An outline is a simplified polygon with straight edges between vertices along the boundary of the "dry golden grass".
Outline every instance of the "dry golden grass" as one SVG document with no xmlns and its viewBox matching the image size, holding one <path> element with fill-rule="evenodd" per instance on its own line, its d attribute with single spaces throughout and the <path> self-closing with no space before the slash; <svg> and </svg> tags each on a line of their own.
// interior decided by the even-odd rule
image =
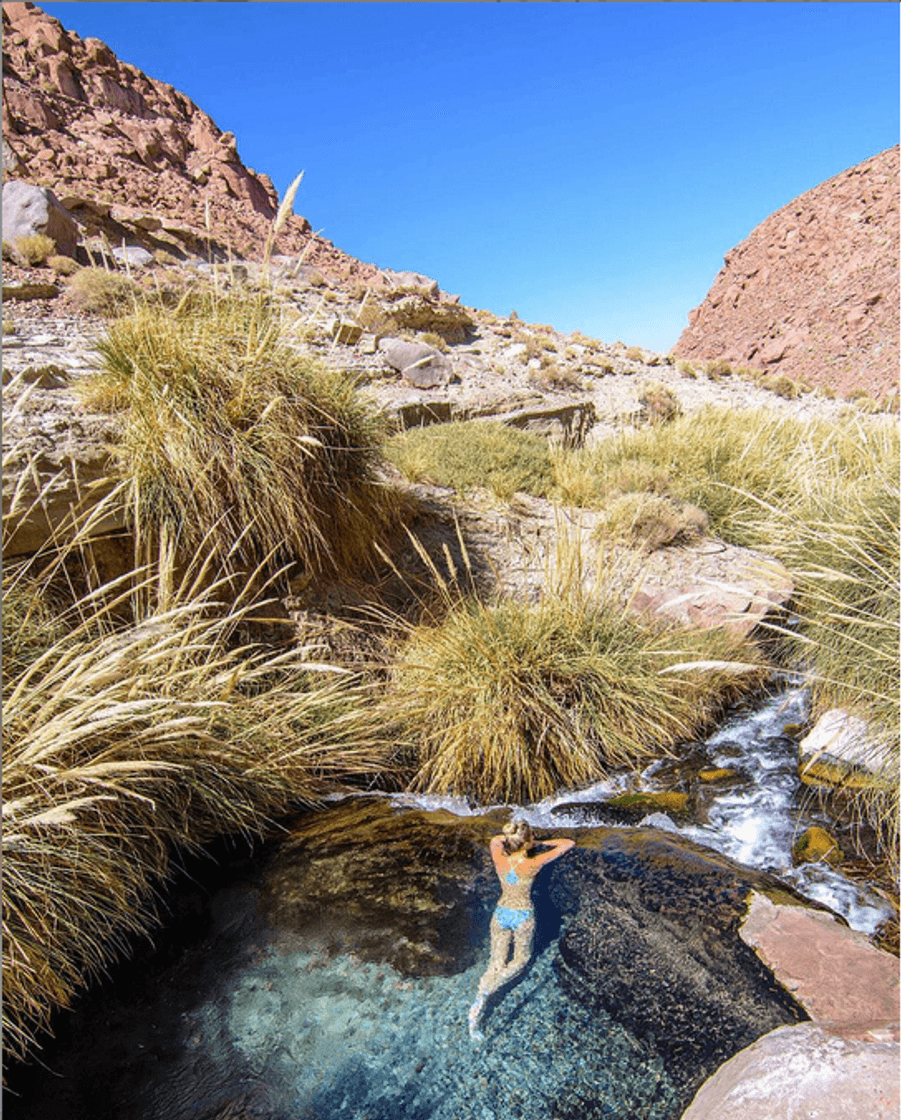
<svg viewBox="0 0 901 1120">
<path fill-rule="evenodd" d="M 582 552 L 564 538 L 552 566 L 554 575 L 543 598 L 537 604 L 508 601 L 489 603 L 457 595 L 445 585 L 443 611 L 424 623 L 405 626 L 375 718 L 396 744 L 400 764 L 412 772 L 411 788 L 424 792 L 467 796 L 481 803 L 537 801 L 553 793 L 599 780 L 612 770 L 635 767 L 645 759 L 662 755 L 680 741 L 697 735 L 725 704 L 762 685 L 769 673 L 758 648 L 723 631 L 699 632 L 652 626 L 630 611 L 610 581 L 586 588 Z"/>
<path fill-rule="evenodd" d="M 406 478 L 454 488 L 462 493 L 484 486 L 503 499 L 509 499 L 516 491 L 523 490 L 540 495 L 546 494 L 552 485 L 548 442 L 543 437 L 490 421 L 465 421 L 411 429 L 392 438 L 386 446 L 386 455 Z"/>
<path fill-rule="evenodd" d="M 80 268 L 79 264 L 71 257 L 60 255 L 50 255 L 45 263 L 59 276 L 69 277 L 75 274 Z"/>
<path fill-rule="evenodd" d="M 122 413 L 122 436 L 114 452 L 121 476 L 131 481 L 136 525 L 153 539 L 165 535 L 190 553 L 203 539 L 222 561 L 240 540 L 240 557 L 252 566 L 265 554 L 280 562 L 296 561 L 312 571 L 357 565 L 393 516 L 392 494 L 377 479 L 383 429 L 373 410 L 364 404 L 350 378 L 302 356 L 282 342 L 279 318 L 265 295 L 246 297 L 190 292 L 174 310 L 143 303 L 130 316 L 112 324 L 98 347 L 102 367 L 81 385 L 91 404 Z"/>
<path fill-rule="evenodd" d="M 88 513 L 72 519 L 41 552 L 26 560 L 4 563 L 3 788 L 3 1039 L 6 1056 L 18 1059 L 32 1052 L 52 1013 L 156 921 L 152 894 L 177 849 L 197 846 L 220 834 L 261 831 L 272 818 L 351 783 L 370 782 L 386 768 L 380 738 L 361 718 L 369 692 L 356 677 L 317 660 L 317 650 L 299 644 L 277 651 L 249 642 L 250 617 L 265 611 L 266 580 L 261 569 L 242 579 L 214 571 L 215 550 L 200 542 L 194 562 L 178 582 L 165 549 L 158 564 L 98 584 L 91 551 L 96 530 L 126 498 L 126 486 L 115 488 Z M 3 460 L 28 476 L 12 447 Z M 39 508 L 54 481 L 50 478 L 33 503 Z M 16 508 L 4 517 L 4 531 L 16 524 Z"/>
<path fill-rule="evenodd" d="M 622 540 L 651 551 L 670 545 L 691 543 L 704 536 L 709 526 L 707 515 L 696 506 L 646 492 L 628 492 L 612 499 L 606 506 L 606 519 L 602 529 L 602 535 Z"/>
<path fill-rule="evenodd" d="M 16 239 L 14 246 L 15 252 L 25 264 L 33 266 L 43 265 L 56 250 L 56 245 L 53 239 L 43 234 L 33 234 Z"/>
<path fill-rule="evenodd" d="M 142 295 L 140 287 L 126 275 L 98 267 L 79 268 L 69 280 L 65 301 L 80 311 L 110 317 L 126 314 L 134 308 Z"/>
<path fill-rule="evenodd" d="M 237 629 L 253 604 L 231 580 L 211 580 L 199 569 L 161 605 L 158 573 L 147 573 L 138 597 L 139 572 L 88 595 L 63 614 L 39 604 L 40 582 L 26 567 L 5 573 L 4 601 L 26 625 L 27 636 L 15 635 L 11 668 L 4 676 L 3 935 L 3 1038 L 6 1055 L 19 1059 L 30 1052 L 53 1012 L 155 922 L 152 888 L 166 874 L 175 849 L 200 845 L 219 834 L 260 831 L 273 816 L 383 769 L 384 751 L 361 726 L 362 686 L 350 676 L 316 663 L 314 651 L 298 647 L 280 655 L 235 643 Z M 150 610 L 123 623 L 140 599 L 150 600 Z"/>
</svg>

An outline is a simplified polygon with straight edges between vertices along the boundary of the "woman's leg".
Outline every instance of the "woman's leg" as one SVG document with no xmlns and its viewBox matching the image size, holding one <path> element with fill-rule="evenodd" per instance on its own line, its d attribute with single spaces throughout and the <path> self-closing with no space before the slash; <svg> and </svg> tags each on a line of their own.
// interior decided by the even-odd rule
<svg viewBox="0 0 901 1120">
<path fill-rule="evenodd" d="M 519 925 L 513 933 L 513 953 L 509 963 L 502 970 L 498 977 L 496 987 L 506 984 L 524 970 L 532 955 L 535 921 L 534 917 Z"/>
<path fill-rule="evenodd" d="M 490 923 L 490 960 L 488 968 L 481 979 L 478 988 L 479 995 L 484 999 L 498 988 L 501 982 L 496 978 L 503 973 L 506 967 L 511 944 L 515 942 L 515 932 L 501 927 L 493 916 Z"/>
<path fill-rule="evenodd" d="M 524 922 L 514 931 L 503 930 L 492 918 L 491 927 L 491 963 L 479 983 L 478 996 L 469 1013 L 469 1029 L 473 1038 L 482 1039 L 478 1025 L 485 1002 L 488 997 L 523 971 L 531 958 L 535 926 L 535 919 L 531 918 Z M 511 939 L 513 944 L 513 954 L 508 964 L 507 960 Z"/>
<path fill-rule="evenodd" d="M 504 972 L 511 943 L 515 938 L 515 932 L 502 928 L 493 916 L 490 923 L 490 958 L 489 965 L 479 982 L 477 999 L 470 1009 L 468 1017 L 470 1034 L 474 1038 L 481 1040 L 482 1036 L 478 1029 L 478 1024 L 486 999 L 504 982 L 498 979 Z"/>
</svg>

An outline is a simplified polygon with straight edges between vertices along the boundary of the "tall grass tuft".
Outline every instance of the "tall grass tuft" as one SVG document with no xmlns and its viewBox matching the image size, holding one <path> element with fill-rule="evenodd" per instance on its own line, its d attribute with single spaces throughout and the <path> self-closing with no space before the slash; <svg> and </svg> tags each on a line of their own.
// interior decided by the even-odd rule
<svg viewBox="0 0 901 1120">
<path fill-rule="evenodd" d="M 624 433 L 564 459 L 557 477 L 562 497 L 586 504 L 602 504 L 613 490 L 642 489 L 641 478 L 653 476 L 653 492 L 666 493 L 701 507 L 710 517 L 712 530 L 730 541 L 752 547 L 760 544 L 759 501 L 764 501 L 777 508 L 795 507 L 815 497 L 829 480 L 840 480 L 849 488 L 868 478 L 874 463 L 888 464 L 897 452 L 897 434 L 892 425 L 884 422 L 805 420 L 763 409 L 741 411 L 710 407 L 660 426 Z M 639 484 L 621 485 L 619 478 L 634 479 Z"/>
<path fill-rule="evenodd" d="M 136 526 L 153 537 L 177 538 L 188 553 L 203 539 L 220 560 L 231 553 L 234 542 L 240 540 L 243 559 L 251 565 L 270 553 L 279 562 L 296 560 L 311 571 L 357 564 L 390 519 L 392 508 L 389 492 L 377 480 L 382 432 L 379 420 L 360 398 L 351 379 L 297 353 L 282 341 L 277 313 L 265 295 L 246 297 L 192 293 L 173 309 L 144 304 L 126 318 L 113 323 L 98 347 L 102 367 L 83 384 L 83 392 L 93 404 L 122 413 L 122 436 L 114 452 L 122 476 L 131 480 Z"/>
<path fill-rule="evenodd" d="M 803 521 L 790 510 L 767 508 L 761 513 L 760 532 L 770 548 L 793 572 L 796 584 L 797 629 L 781 634 L 790 659 L 805 667 L 812 687 L 814 716 L 838 707 L 866 720 L 868 731 L 864 761 L 870 776 L 864 780 L 852 771 L 846 779 L 854 816 L 872 826 L 883 855 L 897 876 L 899 823 L 899 731 L 901 727 L 899 661 L 901 606 L 899 599 L 899 514 L 897 475 L 874 459 L 872 474 L 856 486 L 844 487 L 838 479 L 807 504 Z"/>
<path fill-rule="evenodd" d="M 310 649 L 274 654 L 237 643 L 237 628 L 252 604 L 230 580 L 211 580 L 198 569 L 161 604 L 123 625 L 135 603 L 149 597 L 158 575 L 145 572 L 144 597 L 133 595 L 139 572 L 90 593 L 64 615 L 70 624 L 42 637 L 28 567 L 5 573 L 4 603 L 17 603 L 17 617 L 33 616 L 27 638 L 14 635 L 12 667 L 4 676 L 3 936 L 3 1039 L 6 1055 L 21 1059 L 32 1050 L 54 1011 L 128 946 L 129 939 L 155 924 L 152 888 L 167 872 L 175 849 L 199 845 L 220 834 L 258 830 L 292 805 L 312 802 L 343 784 L 383 770 L 383 751 L 360 726 L 361 684 L 312 660 Z"/>
<path fill-rule="evenodd" d="M 650 627 L 626 611 L 621 602 L 595 600 L 575 593 L 567 596 L 551 596 L 538 603 L 460 601 L 437 623 L 411 627 L 399 652 L 382 703 L 382 719 L 406 746 L 414 790 L 470 796 L 483 803 L 538 800 L 560 790 L 587 784 L 620 767 L 632 767 L 698 732 L 723 704 L 763 682 L 767 672 L 756 649 L 722 632 L 687 632 Z"/>
</svg>

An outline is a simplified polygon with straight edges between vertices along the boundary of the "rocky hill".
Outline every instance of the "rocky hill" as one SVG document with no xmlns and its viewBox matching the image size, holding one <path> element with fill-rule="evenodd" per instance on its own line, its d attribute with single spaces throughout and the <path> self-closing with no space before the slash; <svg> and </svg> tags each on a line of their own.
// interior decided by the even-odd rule
<svg viewBox="0 0 901 1120">
<path fill-rule="evenodd" d="M 82 39 L 31 3 L 3 3 L 3 179 L 21 179 L 50 188 L 80 225 L 83 243 L 102 248 L 103 235 L 113 245 L 129 244 L 181 258 L 192 253 L 245 256 L 259 255 L 280 203 L 271 179 L 243 165 L 233 135 L 218 128 L 214 121 L 185 95 L 119 59 L 99 38 Z M 338 274 L 363 276 L 376 272 L 311 234 L 310 223 L 292 214 L 279 236 L 277 252 L 304 253 L 308 262 Z"/>
<path fill-rule="evenodd" d="M 726 255 L 724 265 L 704 302 L 689 314 L 690 323 L 674 349 L 679 357 L 694 359 L 716 359 L 768 368 L 813 385 L 827 385 L 844 394 L 856 389 L 877 395 L 897 383 L 899 360 L 899 207 L 899 148 L 880 153 L 797 197 L 758 225 L 746 239 Z"/>
</svg>

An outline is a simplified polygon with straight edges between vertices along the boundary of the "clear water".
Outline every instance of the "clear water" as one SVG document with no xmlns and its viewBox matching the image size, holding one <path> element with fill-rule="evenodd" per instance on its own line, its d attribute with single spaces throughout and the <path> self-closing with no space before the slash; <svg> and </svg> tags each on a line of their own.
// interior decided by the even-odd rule
<svg viewBox="0 0 901 1120">
<path fill-rule="evenodd" d="M 451 977 L 405 978 L 390 968 L 341 954 L 329 960 L 321 952 L 269 950 L 231 985 L 230 994 L 194 1008 L 183 1020 L 185 1050 L 217 1055 L 225 1078 L 235 1067 L 233 1047 L 247 1063 L 246 1082 L 266 1086 L 266 1115 L 303 1120 L 486 1120 L 629 1117 L 663 1120 L 682 1111 L 660 1060 L 602 1013 L 590 1013 L 563 994 L 555 977 L 553 944 L 533 961 L 523 978 L 498 996 L 484 1019 L 485 1041 L 475 1042 L 469 1038 L 466 1018 L 484 963 Z"/>
</svg>

